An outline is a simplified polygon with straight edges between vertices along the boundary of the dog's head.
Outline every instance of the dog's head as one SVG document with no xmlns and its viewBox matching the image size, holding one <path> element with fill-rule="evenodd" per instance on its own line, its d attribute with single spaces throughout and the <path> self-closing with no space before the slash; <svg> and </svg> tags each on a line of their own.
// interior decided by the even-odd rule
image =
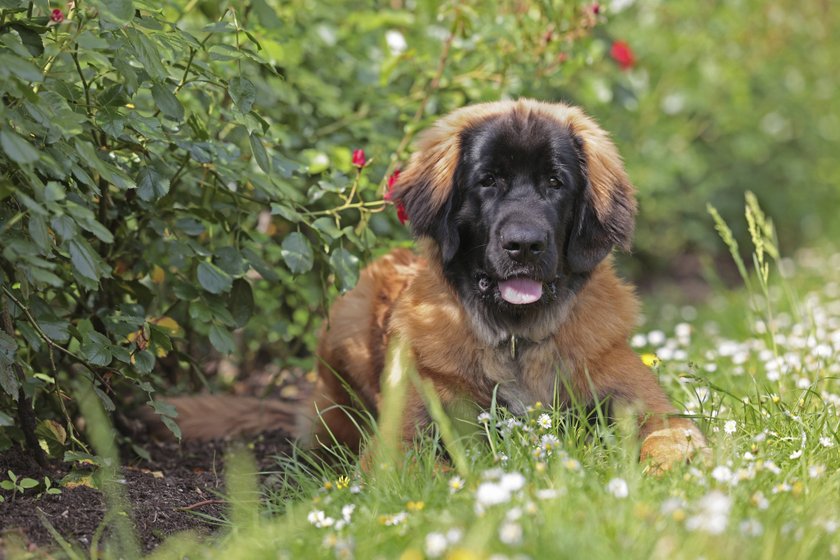
<svg viewBox="0 0 840 560">
<path fill-rule="evenodd" d="M 634 193 L 616 149 L 604 131 L 576 107 L 524 100 L 483 104 L 460 109 L 441 119 L 420 137 L 418 148 L 395 188 L 394 197 L 405 205 L 415 236 L 431 238 L 440 250 L 431 257 L 439 259 L 446 277 L 464 298 L 479 300 L 496 317 L 524 318 L 563 299 L 559 294 L 580 285 L 614 247 L 629 248 L 636 208 Z"/>
</svg>

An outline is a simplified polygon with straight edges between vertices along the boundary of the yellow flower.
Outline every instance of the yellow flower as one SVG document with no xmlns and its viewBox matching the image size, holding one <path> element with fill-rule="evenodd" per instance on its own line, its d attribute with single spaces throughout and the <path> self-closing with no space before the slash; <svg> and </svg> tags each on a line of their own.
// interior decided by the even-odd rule
<svg viewBox="0 0 840 560">
<path fill-rule="evenodd" d="M 333 487 L 333 485 L 331 481 L 325 481 L 323 485 L 324 490 L 330 491 Z"/>
<path fill-rule="evenodd" d="M 340 476 L 337 480 L 335 485 L 338 490 L 340 490 L 348 488 L 350 482 L 349 477 L 345 476 Z"/>
<path fill-rule="evenodd" d="M 649 353 L 645 353 L 640 356 L 644 364 L 648 367 L 653 367 L 657 366 L 660 362 L 659 358 L 655 354 Z"/>
<path fill-rule="evenodd" d="M 406 505 L 406 509 L 413 512 L 420 511 L 424 509 L 425 505 L 423 501 L 409 501 Z"/>
</svg>

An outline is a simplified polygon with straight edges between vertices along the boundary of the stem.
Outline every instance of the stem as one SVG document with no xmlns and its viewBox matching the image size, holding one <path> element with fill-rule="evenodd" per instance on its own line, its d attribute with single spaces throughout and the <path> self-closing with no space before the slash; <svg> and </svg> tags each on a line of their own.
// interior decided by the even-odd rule
<svg viewBox="0 0 840 560">
<path fill-rule="evenodd" d="M 18 416 L 25 441 L 33 456 L 37 463 L 43 468 L 47 467 L 46 456 L 43 449 L 39 445 L 35 432 L 37 419 L 35 416 L 31 401 L 24 391 L 25 374 L 18 363 L 14 362 L 12 366 L 18 378 L 20 385 L 18 392 L 18 404 L 17 408 Z M 14 338 L 14 327 L 9 310 L 9 304 L 7 300 L 2 311 L 3 327 L 7 334 Z M 2 290 L 6 291 L 5 286 Z"/>
<path fill-rule="evenodd" d="M 380 184 L 380 190 L 384 191 L 386 185 L 387 179 L 393 172 L 396 167 L 397 160 L 406 149 L 413 138 L 416 130 L 416 126 L 424 116 L 426 107 L 432 96 L 439 89 L 441 80 L 450 54 L 451 48 L 455 38 L 460 31 L 462 26 L 460 18 L 456 18 L 453 24 L 449 35 L 443 45 L 443 49 L 439 58 L 436 72 L 428 86 L 423 90 L 426 92 L 409 124 L 406 127 L 406 132 L 399 144 L 392 157 L 392 160 Z"/>
</svg>

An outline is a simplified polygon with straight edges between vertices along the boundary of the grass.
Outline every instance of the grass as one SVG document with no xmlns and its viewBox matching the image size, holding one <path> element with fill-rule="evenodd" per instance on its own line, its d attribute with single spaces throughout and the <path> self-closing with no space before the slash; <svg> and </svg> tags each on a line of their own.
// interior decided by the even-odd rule
<svg viewBox="0 0 840 560">
<path fill-rule="evenodd" d="M 840 556 L 840 440 L 838 434 L 840 395 L 840 285 L 833 271 L 840 270 L 840 253 L 801 251 L 795 259 L 783 260 L 775 249 L 772 228 L 755 204 L 752 214 L 755 271 L 744 290 L 719 293 L 703 307 L 648 306 L 645 322 L 630 342 L 651 366 L 678 406 L 698 421 L 714 449 L 710 464 L 680 466 L 658 478 L 645 475 L 637 459 L 639 443 L 625 418 L 612 425 L 579 421 L 578 411 L 561 412 L 537 406 L 527 418 L 512 418 L 500 410 L 471 418 L 472 434 L 459 436 L 443 433 L 458 461 L 441 461 L 439 437 L 424 437 L 399 460 L 364 475 L 350 459 L 328 468 L 305 454 L 280 459 L 258 501 L 246 475 L 248 459 L 237 459 L 239 479 L 230 478 L 232 519 L 223 535 L 200 542 L 190 535 L 172 538 L 155 553 L 155 557 L 254 558 L 590 558 L 827 558 Z"/>
</svg>

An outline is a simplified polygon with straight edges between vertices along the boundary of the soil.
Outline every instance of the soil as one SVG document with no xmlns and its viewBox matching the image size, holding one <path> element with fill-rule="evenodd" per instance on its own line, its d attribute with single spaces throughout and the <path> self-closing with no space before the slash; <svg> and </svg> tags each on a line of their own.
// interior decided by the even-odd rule
<svg viewBox="0 0 840 560">
<path fill-rule="evenodd" d="M 223 457 L 231 441 L 199 442 L 148 442 L 144 446 L 151 456 L 151 461 L 138 461 L 134 453 L 130 463 L 126 456 L 121 472 L 130 504 L 136 533 L 143 550 L 150 551 L 171 534 L 186 530 L 207 534 L 214 530 L 225 515 L 225 504 L 221 498 L 223 491 Z M 61 488 L 61 493 L 56 495 L 38 493 L 38 488 L 12 497 L 11 492 L 2 491 L 5 501 L 0 503 L 0 559 L 6 547 L 20 550 L 21 545 L 27 549 L 44 551 L 55 548 L 56 544 L 39 515 L 39 511 L 66 541 L 89 551 L 106 509 L 101 492 L 89 486 L 78 486 L 73 488 Z M 57 484 L 69 471 L 69 464 L 59 461 L 52 461 L 45 471 L 22 450 L 14 448 L 0 455 L 0 480 L 6 480 L 9 469 L 20 478 L 26 477 L 42 481 L 45 475 Z M 287 454 L 292 450 L 286 433 L 272 431 L 250 439 L 248 443 L 262 472 L 274 464 L 274 456 Z"/>
</svg>

